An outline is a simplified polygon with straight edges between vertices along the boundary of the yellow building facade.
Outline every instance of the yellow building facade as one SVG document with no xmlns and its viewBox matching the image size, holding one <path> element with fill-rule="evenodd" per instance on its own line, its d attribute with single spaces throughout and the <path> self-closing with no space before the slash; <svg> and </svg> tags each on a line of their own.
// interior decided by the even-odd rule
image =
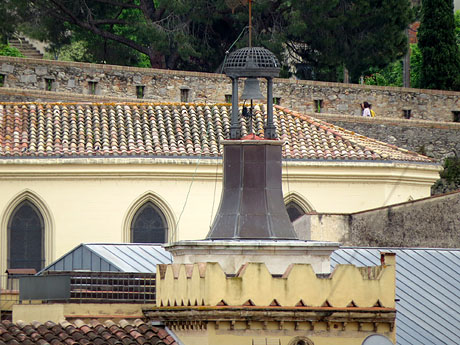
<svg viewBox="0 0 460 345">
<path fill-rule="evenodd" d="M 237 344 L 270 344 L 287 345 L 310 344 L 320 345 L 333 344 L 361 345 L 365 338 L 373 334 L 380 334 L 395 342 L 395 254 L 382 254 L 382 266 L 356 268 L 351 265 L 339 265 L 330 275 L 318 277 L 309 264 L 291 264 L 282 276 L 273 276 L 263 263 L 247 263 L 234 275 L 228 276 L 217 263 L 198 263 L 190 265 L 160 265 L 157 275 L 157 308 L 144 308 L 144 313 L 150 320 L 162 320 L 186 345 Z"/>
<path fill-rule="evenodd" d="M 152 205 L 162 222 L 165 233 L 163 243 L 204 238 L 208 231 L 220 200 L 222 174 L 221 143 L 228 128 L 228 105 L 96 104 L 25 104 L 0 104 L 0 272 L 10 267 L 11 228 L 20 207 L 26 204 L 35 211 L 40 233 L 40 267 L 46 266 L 82 242 L 103 242 L 116 243 L 133 241 L 133 224 L 140 209 L 146 205 Z M 275 119 L 279 137 L 283 142 L 283 185 L 285 204 L 293 204 L 302 212 L 342 213 L 353 212 L 428 196 L 432 184 L 438 177 L 439 165 L 423 156 L 363 137 L 318 120 L 281 108 L 276 108 Z M 263 129 L 263 108 L 258 108 L 253 129 L 260 133 Z M 321 240 L 340 241 L 341 234 L 318 234 Z M 242 122 L 243 134 L 248 133 L 249 126 Z"/>
</svg>

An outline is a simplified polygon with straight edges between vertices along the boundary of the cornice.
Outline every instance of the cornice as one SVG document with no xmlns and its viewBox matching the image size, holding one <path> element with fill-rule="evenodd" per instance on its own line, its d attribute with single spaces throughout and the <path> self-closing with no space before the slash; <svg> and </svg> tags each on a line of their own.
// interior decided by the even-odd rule
<svg viewBox="0 0 460 345">
<path fill-rule="evenodd" d="M 306 327 L 313 331 L 317 323 L 325 323 L 328 330 L 332 324 L 340 324 L 343 332 L 350 323 L 357 323 L 359 331 L 364 324 L 371 324 L 375 330 L 379 324 L 387 324 L 391 332 L 395 323 L 396 309 L 376 307 L 366 308 L 349 307 L 345 308 L 319 307 L 296 307 L 292 308 L 276 307 L 257 307 L 247 306 L 236 307 L 230 306 L 210 307 L 206 306 L 184 307 L 166 307 L 144 308 L 143 312 L 146 318 L 163 322 L 172 329 L 206 329 L 209 323 L 213 323 L 216 329 L 223 327 L 232 330 L 236 322 L 244 322 L 247 329 L 254 329 L 258 327 L 265 330 L 268 322 L 277 322 L 280 330 L 284 330 L 286 323 L 294 323 L 294 329 Z"/>
</svg>

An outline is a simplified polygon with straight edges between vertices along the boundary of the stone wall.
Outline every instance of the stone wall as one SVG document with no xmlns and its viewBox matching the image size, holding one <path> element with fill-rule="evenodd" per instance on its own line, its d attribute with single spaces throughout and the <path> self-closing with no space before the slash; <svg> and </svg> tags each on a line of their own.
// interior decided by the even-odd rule
<svg viewBox="0 0 460 345">
<path fill-rule="evenodd" d="M 433 121 L 377 118 L 364 118 L 362 117 L 315 114 L 319 118 L 336 125 L 366 136 L 403 148 L 420 153 L 435 158 L 441 162 L 445 157 L 456 155 L 460 156 L 460 123 L 448 123 Z"/>
<path fill-rule="evenodd" d="M 354 246 L 399 247 L 455 248 L 460 247 L 460 191 L 452 193 L 389 206 L 362 212 L 349 214 L 314 214 L 303 216 L 309 219 L 311 239 L 323 241 L 340 241 L 343 245 Z M 330 235 L 335 232 L 335 236 Z"/>
<path fill-rule="evenodd" d="M 4 88 L 41 91 L 41 96 L 37 100 L 61 100 L 60 93 L 70 93 L 74 95 L 95 95 L 123 100 L 127 98 L 137 99 L 138 93 L 144 100 L 166 102 L 207 102 L 218 103 L 226 101 L 231 93 L 231 84 L 229 79 L 223 75 L 219 74 L 149 69 L 118 66 L 5 57 L 0 57 L 0 72 Z M 347 115 L 360 115 L 360 102 L 369 101 L 379 117 L 403 118 L 403 109 L 411 109 L 411 118 L 450 122 L 454 119 L 454 111 L 460 111 L 460 92 L 415 89 L 306 81 L 287 79 L 274 79 L 274 95 L 282 105 L 303 112 L 314 112 L 331 113 Z M 16 101 L 21 100 L 19 96 L 2 93 L 0 99 L 6 101 Z M 45 94 L 57 90 L 56 94 Z M 62 100 L 68 100 L 64 94 Z M 264 93 L 265 85 L 261 85 Z"/>
</svg>

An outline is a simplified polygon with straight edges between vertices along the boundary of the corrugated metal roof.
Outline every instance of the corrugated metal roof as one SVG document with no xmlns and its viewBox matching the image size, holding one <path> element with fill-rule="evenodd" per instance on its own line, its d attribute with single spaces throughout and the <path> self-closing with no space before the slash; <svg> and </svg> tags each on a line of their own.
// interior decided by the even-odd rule
<svg viewBox="0 0 460 345">
<path fill-rule="evenodd" d="M 84 270 L 96 272 L 108 272 L 112 271 L 116 272 L 139 273 L 156 273 L 156 264 L 167 264 L 172 262 L 172 256 L 161 245 L 145 244 L 100 244 L 102 243 L 87 244 L 83 243 L 72 250 L 59 259 L 42 270 L 37 274 L 41 274 L 46 271 L 69 271 Z"/>
<path fill-rule="evenodd" d="M 338 264 L 353 264 L 359 266 L 365 266 L 380 265 L 380 252 L 391 252 L 396 253 L 396 281 L 397 315 L 396 319 L 397 335 L 397 345 L 460 345 L 460 249 L 422 249 L 366 248 L 341 248 L 333 253 L 331 257 L 331 266 L 333 267 Z"/>
</svg>

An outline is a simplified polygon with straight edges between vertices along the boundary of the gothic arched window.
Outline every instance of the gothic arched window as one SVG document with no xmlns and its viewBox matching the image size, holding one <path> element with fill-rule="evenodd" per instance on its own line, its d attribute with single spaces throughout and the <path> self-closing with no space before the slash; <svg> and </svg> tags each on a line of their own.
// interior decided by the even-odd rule
<svg viewBox="0 0 460 345">
<path fill-rule="evenodd" d="M 289 216 L 291 223 L 305 214 L 305 212 L 298 204 L 293 201 L 290 201 L 286 206 L 287 212 Z"/>
<path fill-rule="evenodd" d="M 133 243 L 167 243 L 167 226 L 165 218 L 162 212 L 151 202 L 147 202 L 141 207 L 137 211 L 133 218 L 131 226 L 131 239 Z"/>
<path fill-rule="evenodd" d="M 8 268 L 32 268 L 38 271 L 44 267 L 44 224 L 42 215 L 36 207 L 30 202 L 26 200 L 19 204 L 12 213 L 8 225 Z"/>
</svg>

